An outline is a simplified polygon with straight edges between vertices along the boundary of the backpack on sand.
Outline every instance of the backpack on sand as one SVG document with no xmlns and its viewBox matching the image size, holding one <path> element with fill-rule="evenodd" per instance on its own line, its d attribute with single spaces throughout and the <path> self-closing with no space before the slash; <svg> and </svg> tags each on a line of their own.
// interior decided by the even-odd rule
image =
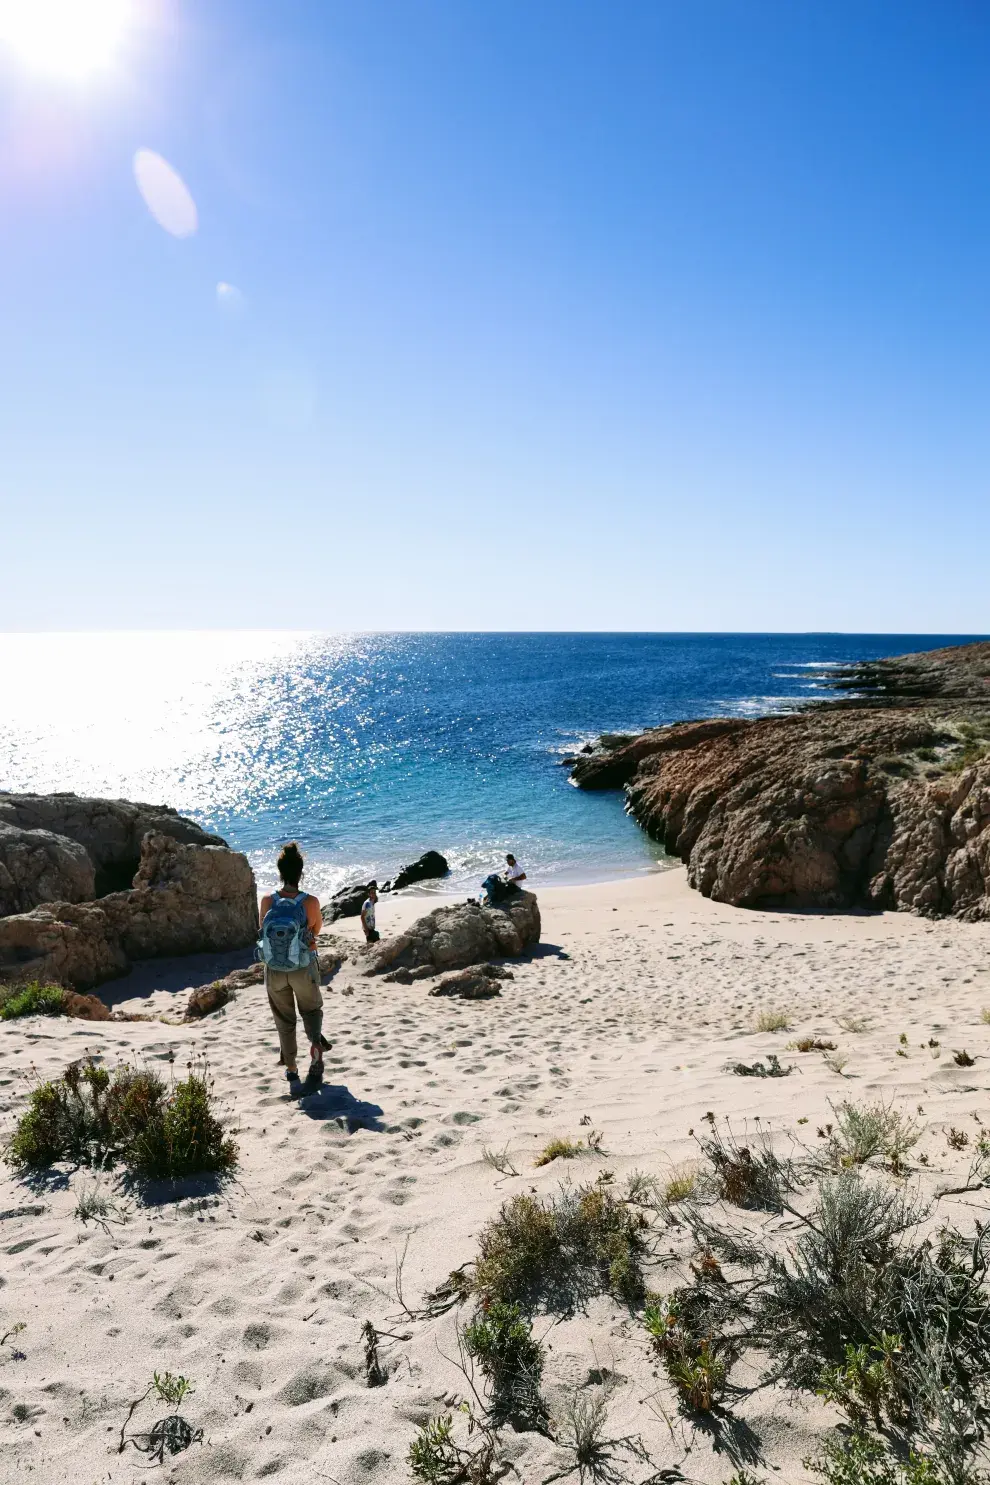
<svg viewBox="0 0 990 1485">
<path fill-rule="evenodd" d="M 268 967 L 285 972 L 307 967 L 311 960 L 311 951 L 308 945 L 309 931 L 305 906 L 306 894 L 299 893 L 292 899 L 276 894 L 263 922 L 258 946 L 261 958 Z"/>
</svg>

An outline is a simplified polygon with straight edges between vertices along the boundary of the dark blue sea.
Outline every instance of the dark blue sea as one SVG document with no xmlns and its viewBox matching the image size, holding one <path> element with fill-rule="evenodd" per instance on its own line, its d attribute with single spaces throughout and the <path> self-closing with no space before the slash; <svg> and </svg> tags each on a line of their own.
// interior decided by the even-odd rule
<svg viewBox="0 0 990 1485">
<path fill-rule="evenodd" d="M 0 636 L 0 786 L 17 790 L 65 790 L 166 802 L 195 817 L 249 855 L 264 886 L 272 880 L 272 857 L 279 843 L 295 836 L 310 860 L 309 889 L 327 893 L 350 876 L 387 875 L 428 848 L 440 849 L 452 863 L 451 888 L 474 886 L 511 849 L 537 883 L 588 881 L 658 869 L 663 855 L 624 814 L 621 795 L 584 794 L 571 786 L 559 759 L 602 731 L 631 731 L 688 717 L 769 714 L 826 694 L 824 678 L 835 665 L 966 641 L 977 636 L 684 634 L 400 634 L 174 633 Z"/>
</svg>

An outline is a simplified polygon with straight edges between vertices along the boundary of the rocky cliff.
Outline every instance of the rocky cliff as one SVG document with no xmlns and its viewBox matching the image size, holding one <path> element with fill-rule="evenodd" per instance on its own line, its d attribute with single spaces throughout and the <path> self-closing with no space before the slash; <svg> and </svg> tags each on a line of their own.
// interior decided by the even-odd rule
<svg viewBox="0 0 990 1485">
<path fill-rule="evenodd" d="M 618 749 L 602 749 L 576 763 L 571 778 L 582 788 L 625 788 L 629 812 L 672 854 L 687 862 L 689 883 L 708 897 L 742 906 L 810 908 L 888 907 L 971 919 L 990 918 L 990 644 L 983 643 L 850 667 L 833 678 L 842 699 L 793 714 L 756 720 L 724 719 L 682 723 L 649 731 Z"/>
<path fill-rule="evenodd" d="M 85 989 L 127 972 L 133 959 L 246 947 L 257 936 L 257 900 L 253 873 L 245 857 L 228 849 L 225 842 L 168 809 L 124 801 L 88 800 L 69 794 L 46 796 L 0 793 L 0 979 L 43 979 Z"/>
</svg>

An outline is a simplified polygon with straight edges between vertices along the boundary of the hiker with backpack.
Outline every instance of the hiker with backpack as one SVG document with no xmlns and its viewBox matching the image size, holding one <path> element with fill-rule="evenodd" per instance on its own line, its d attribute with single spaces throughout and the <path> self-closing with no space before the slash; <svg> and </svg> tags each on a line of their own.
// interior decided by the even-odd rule
<svg viewBox="0 0 990 1485">
<path fill-rule="evenodd" d="M 323 925 L 319 899 L 298 889 L 305 863 L 296 841 L 283 847 L 277 862 L 281 883 L 278 891 L 263 898 L 259 909 L 262 923 L 259 954 L 265 965 L 265 984 L 290 1088 L 299 1083 L 297 1061 L 296 1010 L 297 1006 L 310 1044 L 311 1061 L 304 1090 L 313 1091 L 323 1080 L 323 1042 L 322 1033 L 322 1001 L 319 964 L 314 942 Z"/>
</svg>

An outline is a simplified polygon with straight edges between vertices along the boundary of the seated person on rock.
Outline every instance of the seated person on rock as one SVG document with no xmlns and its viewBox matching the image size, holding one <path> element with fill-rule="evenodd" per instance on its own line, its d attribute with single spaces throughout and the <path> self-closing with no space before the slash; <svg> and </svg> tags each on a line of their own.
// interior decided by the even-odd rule
<svg viewBox="0 0 990 1485">
<path fill-rule="evenodd" d="M 509 884 L 521 889 L 521 883 L 526 880 L 526 873 L 511 853 L 506 856 L 507 867 L 503 879 Z"/>
<path fill-rule="evenodd" d="M 260 907 L 262 924 L 259 951 L 265 966 L 265 984 L 290 1087 L 299 1083 L 297 1064 L 296 1008 L 300 1012 L 310 1044 L 311 1063 L 306 1081 L 306 1092 L 317 1088 L 323 1079 L 323 1047 L 331 1045 L 322 1039 L 322 1004 L 319 963 L 314 940 L 323 927 L 319 899 L 298 889 L 305 864 L 297 843 L 292 842 L 285 846 L 277 859 L 281 884 L 277 892 L 263 897 Z"/>
</svg>

